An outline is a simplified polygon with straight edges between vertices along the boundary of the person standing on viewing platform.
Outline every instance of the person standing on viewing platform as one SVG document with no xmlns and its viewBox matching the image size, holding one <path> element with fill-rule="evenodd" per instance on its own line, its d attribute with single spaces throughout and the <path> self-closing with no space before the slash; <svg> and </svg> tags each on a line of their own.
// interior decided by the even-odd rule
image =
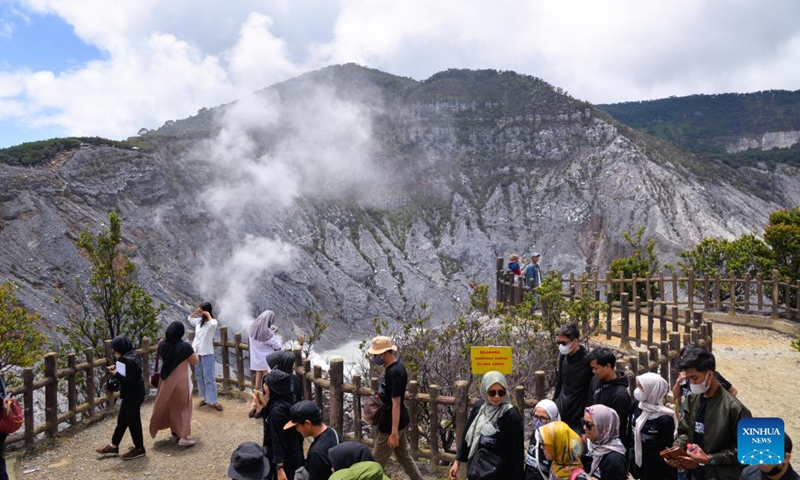
<svg viewBox="0 0 800 480">
<path fill-rule="evenodd" d="M 513 274 L 519 277 L 522 273 L 521 267 L 519 262 L 521 257 L 515 253 L 509 255 L 508 272 Z"/>
<path fill-rule="evenodd" d="M 538 287 L 541 283 L 541 272 L 539 264 L 540 254 L 539 252 L 531 252 L 531 263 L 527 265 L 524 271 L 525 278 L 525 282 L 526 286 L 532 289 Z"/>
<path fill-rule="evenodd" d="M 215 360 L 213 340 L 218 326 L 217 320 L 213 318 L 212 305 L 205 301 L 188 317 L 188 321 L 195 329 L 195 335 L 192 345 L 200 360 L 195 372 L 199 394 L 202 399 L 198 406 L 212 405 L 218 412 L 224 409 L 218 401 L 215 376 Z"/>
<path fill-rule="evenodd" d="M 406 429 L 410 421 L 409 413 L 404 404 L 404 400 L 408 379 L 406 370 L 402 363 L 397 359 L 397 346 L 392 344 L 391 338 L 384 336 L 377 336 L 372 339 L 370 347 L 367 351 L 374 364 L 385 367 L 384 374 L 381 379 L 378 394 L 385 407 L 386 411 L 378 426 L 378 434 L 374 441 L 373 454 L 377 462 L 384 468 L 392 453 L 407 475 L 413 480 L 422 480 L 422 476 L 408 448 Z"/>
<path fill-rule="evenodd" d="M 293 404 L 294 397 L 291 376 L 282 371 L 275 369 L 264 377 L 263 391 L 254 391 L 253 395 L 257 405 L 259 417 L 263 419 L 263 444 L 266 448 L 274 478 L 278 480 L 293 480 L 297 469 L 304 465 L 303 450 L 303 437 L 296 429 L 283 429 L 291 419 L 290 410 Z"/>
<path fill-rule="evenodd" d="M 581 420 L 589 397 L 589 390 L 593 375 L 589 362 L 587 349 L 579 343 L 580 332 L 578 326 L 575 322 L 568 322 L 560 327 L 556 332 L 559 353 L 558 370 L 553 398 L 563 421 L 569 425 L 578 435 L 582 434 Z"/>
<path fill-rule="evenodd" d="M 739 479 L 743 466 L 738 462 L 737 426 L 740 419 L 752 417 L 750 411 L 735 397 L 721 386 L 715 375 L 716 364 L 714 355 L 698 348 L 688 350 L 677 366 L 689 380 L 692 393 L 687 399 L 685 413 L 679 424 L 676 444 L 688 452 L 677 460 L 664 460 L 675 469 L 682 467 L 688 470 L 693 480 L 732 480 Z"/>
<path fill-rule="evenodd" d="M 267 357 L 276 351 L 280 350 L 281 346 L 278 338 L 275 332 L 277 328 L 275 324 L 275 315 L 273 311 L 269 310 L 264 310 L 249 327 L 249 345 L 250 367 L 252 378 L 253 390 L 261 390 L 261 386 L 264 375 L 269 372 L 270 368 L 267 362 Z M 256 412 L 256 405 L 253 401 L 249 415 L 250 417 L 254 417 Z"/>
</svg>

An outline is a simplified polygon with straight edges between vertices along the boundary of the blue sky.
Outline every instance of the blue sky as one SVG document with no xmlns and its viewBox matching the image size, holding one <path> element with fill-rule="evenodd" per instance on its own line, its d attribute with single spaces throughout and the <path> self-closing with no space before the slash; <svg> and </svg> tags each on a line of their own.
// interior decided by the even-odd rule
<svg viewBox="0 0 800 480">
<path fill-rule="evenodd" d="M 368 0 L 239 0 L 230 3 L 213 0 L 139 0 L 132 2 L 101 0 L 0 0 L 0 147 L 57 136 L 80 135 L 125 139 L 143 128 L 157 128 L 167 120 L 185 118 L 201 108 L 217 106 L 302 73 L 336 63 L 352 62 L 420 80 L 446 68 L 494 68 L 538 76 L 576 97 L 596 103 L 658 98 L 699 93 L 746 92 L 770 89 L 800 90 L 800 2 L 769 0 L 677 0 L 666 2 L 565 0 L 560 2 L 519 0 L 478 1 Z"/>
</svg>

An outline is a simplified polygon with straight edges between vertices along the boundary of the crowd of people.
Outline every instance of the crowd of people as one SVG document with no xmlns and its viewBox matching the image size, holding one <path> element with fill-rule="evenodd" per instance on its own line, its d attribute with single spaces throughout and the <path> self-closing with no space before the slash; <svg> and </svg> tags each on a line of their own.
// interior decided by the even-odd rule
<svg viewBox="0 0 800 480">
<path fill-rule="evenodd" d="M 505 375 L 495 371 L 483 374 L 480 385 L 481 399 L 473 406 L 448 475 L 455 480 L 463 471 L 468 479 L 552 480 L 565 479 L 625 480 L 629 476 L 644 480 L 731 480 L 736 479 L 791 480 L 799 478 L 790 465 L 791 441 L 787 433 L 784 463 L 744 468 L 737 459 L 737 421 L 752 415 L 736 396 L 736 389 L 717 372 L 714 355 L 699 347 L 687 344 L 680 353 L 680 375 L 671 388 L 659 374 L 647 373 L 635 377 L 636 386 L 631 399 L 627 374 L 616 368 L 616 353 L 603 346 L 590 351 L 581 343 L 578 325 L 570 321 L 556 331 L 559 355 L 553 398 L 540 400 L 532 411 L 532 433 L 525 448 L 525 422 L 511 396 Z M 316 403 L 302 399 L 302 387 L 294 371 L 294 353 L 281 350 L 276 338 L 274 313 L 266 310 L 250 327 L 251 344 L 262 359 L 250 359 L 255 372 L 251 415 L 263 421 L 262 443 L 244 442 L 231 454 L 229 477 L 284 480 L 385 479 L 384 468 L 392 453 L 408 479 L 423 479 L 406 439 L 410 417 L 404 401 L 409 378 L 391 338 L 383 336 L 373 338 L 367 351 L 370 361 L 384 369 L 377 395 L 384 411 L 375 424 L 377 434 L 371 450 L 361 443 L 344 441 L 339 431 L 325 424 Z M 214 381 L 213 338 L 218 325 L 209 303 L 202 303 L 186 320 L 196 329 L 193 344 L 184 341 L 184 322 L 171 322 L 157 348 L 160 367 L 160 380 L 149 425 L 149 434 L 154 438 L 160 430 L 169 429 L 172 441 L 182 447 L 191 447 L 192 366 L 201 398 L 200 404 L 221 410 Z M 119 455 L 121 441 L 128 430 L 133 444 L 121 458 L 129 460 L 145 456 L 140 410 L 145 396 L 142 360 L 128 339 L 120 336 L 110 342 L 116 362 L 109 369 L 109 377 L 119 381 L 121 404 L 111 442 L 95 451 L 101 455 Z M 677 411 L 664 404 L 670 389 L 674 395 Z M 303 446 L 305 437 L 313 439 L 306 454 Z"/>
</svg>

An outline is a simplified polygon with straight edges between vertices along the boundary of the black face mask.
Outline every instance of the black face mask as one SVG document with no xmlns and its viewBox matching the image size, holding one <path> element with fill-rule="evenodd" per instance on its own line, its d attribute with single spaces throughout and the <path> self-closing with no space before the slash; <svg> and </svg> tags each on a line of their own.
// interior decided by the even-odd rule
<svg viewBox="0 0 800 480">
<path fill-rule="evenodd" d="M 771 477 L 776 475 L 779 474 L 784 465 L 783 463 L 778 465 L 777 465 L 770 470 L 771 471 L 766 472 L 766 475 Z"/>
</svg>

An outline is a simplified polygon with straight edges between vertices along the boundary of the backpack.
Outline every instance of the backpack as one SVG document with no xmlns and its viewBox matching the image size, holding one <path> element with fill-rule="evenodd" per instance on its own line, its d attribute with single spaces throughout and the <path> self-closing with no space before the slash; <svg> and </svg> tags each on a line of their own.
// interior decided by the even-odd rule
<svg viewBox="0 0 800 480">
<path fill-rule="evenodd" d="M 365 397 L 364 406 L 362 410 L 362 417 L 365 422 L 371 425 L 376 426 L 380 424 L 386 412 L 385 405 L 378 393 Z"/>
<path fill-rule="evenodd" d="M 8 395 L 3 397 L 0 407 L 0 433 L 11 434 L 17 431 L 23 423 L 24 417 L 19 401 Z"/>
</svg>

